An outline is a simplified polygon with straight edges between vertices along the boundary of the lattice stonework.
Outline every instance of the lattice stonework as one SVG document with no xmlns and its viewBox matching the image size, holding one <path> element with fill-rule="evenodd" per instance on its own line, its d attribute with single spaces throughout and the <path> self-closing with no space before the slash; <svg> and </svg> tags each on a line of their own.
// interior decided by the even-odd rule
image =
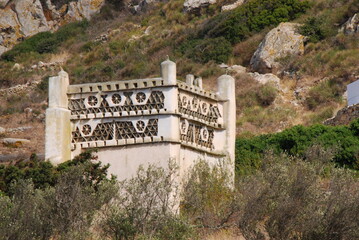
<svg viewBox="0 0 359 240">
<path fill-rule="evenodd" d="M 91 95 L 86 97 L 74 99 L 69 99 L 69 103 L 68 107 L 71 112 L 72 117 L 73 116 L 101 113 L 113 113 L 117 112 L 121 116 L 125 111 L 128 115 L 132 111 L 137 113 L 141 113 L 146 110 L 156 110 L 158 111 L 164 108 L 164 103 L 165 97 L 162 91 L 153 91 L 150 93 L 128 91 L 128 92 L 109 93 L 98 95 Z"/>
<path fill-rule="evenodd" d="M 201 126 L 191 122 L 185 119 L 182 119 L 180 123 L 181 142 L 194 144 L 200 147 L 206 147 L 204 148 L 214 149 L 213 138 L 214 140 L 214 129 L 211 128 L 206 126 Z"/>
<path fill-rule="evenodd" d="M 179 113 L 201 120 L 205 121 L 209 123 L 218 123 L 218 119 L 222 117 L 222 115 L 218 107 L 218 103 L 211 103 L 202 99 L 195 95 L 191 96 L 185 94 L 179 93 L 178 98 Z"/>
<path fill-rule="evenodd" d="M 158 119 L 149 119 L 148 121 L 144 120 L 130 121 L 116 121 L 105 123 L 98 123 L 94 129 L 88 124 L 78 125 L 72 133 L 72 143 L 78 143 L 96 141 L 116 140 L 125 139 L 130 139 L 148 137 L 153 137 L 158 135 Z"/>
</svg>

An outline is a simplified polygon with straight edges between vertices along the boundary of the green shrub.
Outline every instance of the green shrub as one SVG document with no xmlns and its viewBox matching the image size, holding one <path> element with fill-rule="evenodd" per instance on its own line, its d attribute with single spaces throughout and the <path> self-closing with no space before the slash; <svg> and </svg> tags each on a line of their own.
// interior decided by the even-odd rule
<svg viewBox="0 0 359 240">
<path fill-rule="evenodd" d="M 90 225 L 92 222 L 94 214 L 98 210 L 105 204 L 109 202 L 115 191 L 116 185 L 108 181 L 101 183 L 97 189 L 89 185 L 83 174 L 85 170 L 85 165 L 80 165 L 69 168 L 66 172 L 61 173 L 55 186 L 48 187 L 44 189 L 37 189 L 29 178 L 26 180 L 22 179 L 11 184 L 12 197 L 0 196 L 0 206 L 1 210 L 0 219 L 0 240 L 13 239 L 24 240 L 47 239 L 88 239 Z"/>
<path fill-rule="evenodd" d="M 202 63 L 206 63 L 210 61 L 215 61 L 213 62 L 220 63 L 227 62 L 229 58 L 232 53 L 232 47 L 230 43 L 223 37 L 218 37 L 220 38 L 215 38 L 211 39 L 211 38 L 201 40 L 197 39 L 186 41 L 180 46 L 182 53 L 189 58 Z"/>
<path fill-rule="evenodd" d="M 299 32 L 303 35 L 308 37 L 308 41 L 311 42 L 315 43 L 320 41 L 324 39 L 329 36 L 329 31 L 326 27 L 325 23 L 323 19 L 314 17 L 309 17 L 305 22 L 299 29 Z"/>
<path fill-rule="evenodd" d="M 248 37 L 251 33 L 260 31 L 266 27 L 279 24 L 281 22 L 285 22 L 293 20 L 306 11 L 310 6 L 309 1 L 289 0 L 251 0 L 244 4 L 231 11 L 220 14 L 206 22 L 199 31 L 199 38 L 208 37 L 212 38 L 223 37 L 233 44 L 241 41 Z"/>
<path fill-rule="evenodd" d="M 191 234 L 191 228 L 188 223 L 182 220 L 178 215 L 174 214 L 178 208 L 176 199 L 178 191 L 177 172 L 177 168 L 171 160 L 167 169 L 150 165 L 146 170 L 141 166 L 135 176 L 120 183 L 119 192 L 114 197 L 111 203 L 102 213 L 102 220 L 100 224 L 103 236 L 118 240 L 133 239 L 185 240 L 189 238 Z"/>
<path fill-rule="evenodd" d="M 227 168 L 223 165 L 229 163 L 219 164 L 213 166 L 204 161 L 199 161 L 188 173 L 188 177 L 185 181 L 182 195 L 181 208 L 181 213 L 187 217 L 194 224 L 199 227 L 214 228 L 221 228 L 227 226 L 227 220 L 230 219 L 235 212 L 236 206 L 233 202 L 235 198 L 235 190 L 231 186 L 233 184 L 231 175 L 227 172 Z"/>
<path fill-rule="evenodd" d="M 271 149 L 278 154 L 283 152 L 293 156 L 304 156 L 306 151 L 312 146 L 318 143 L 326 149 L 335 149 L 336 151 L 333 161 L 339 166 L 355 169 L 359 169 L 359 138 L 357 135 L 356 125 L 358 125 L 359 120 L 355 120 L 350 127 L 344 126 L 336 126 L 336 127 L 317 124 L 309 127 L 297 126 L 287 129 L 282 132 L 274 134 L 263 135 L 250 138 L 239 138 L 236 142 L 236 169 L 239 174 L 248 172 L 258 168 L 261 164 L 261 160 L 266 152 Z"/>
<path fill-rule="evenodd" d="M 35 35 L 14 46 L 12 49 L 4 53 L 1 58 L 7 61 L 15 61 L 15 58 L 26 53 L 35 52 L 40 54 L 49 53 L 55 52 L 60 45 L 65 41 L 71 38 L 75 37 L 84 32 L 88 26 L 88 22 L 85 20 L 80 22 L 70 23 L 60 28 L 57 32 L 53 33 L 49 32 L 42 32 Z"/>
<path fill-rule="evenodd" d="M 11 166 L 0 165 L 0 190 L 9 195 L 13 194 L 10 187 L 12 183 L 22 180 L 26 180 L 30 179 L 36 189 L 44 189 L 50 186 L 55 186 L 60 175 L 75 166 L 84 166 L 84 170 L 83 174 L 88 182 L 88 184 L 96 188 L 100 183 L 106 179 L 107 170 L 109 166 L 102 166 L 100 162 L 96 163 L 91 162 L 94 158 L 91 152 L 84 152 L 70 161 L 65 162 L 55 167 L 49 162 L 39 161 L 35 155 L 32 155 L 30 161 L 25 163 L 21 162 Z"/>
<path fill-rule="evenodd" d="M 257 100 L 260 105 L 264 107 L 271 105 L 274 101 L 277 95 L 277 90 L 275 87 L 270 84 L 266 84 L 260 88 L 259 89 L 256 93 Z"/>
</svg>

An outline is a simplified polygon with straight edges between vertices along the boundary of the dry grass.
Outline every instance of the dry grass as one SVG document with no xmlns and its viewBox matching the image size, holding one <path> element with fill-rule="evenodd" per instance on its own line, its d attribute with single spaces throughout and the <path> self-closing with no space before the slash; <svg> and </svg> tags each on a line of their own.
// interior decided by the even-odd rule
<svg viewBox="0 0 359 240">
<path fill-rule="evenodd" d="M 20 148 L 9 148 L 4 146 L 0 143 L 0 155 L 17 154 L 24 154 L 29 157 L 31 153 L 35 153 L 44 154 L 44 145 L 45 127 L 45 123 L 32 117 L 27 117 L 25 113 L 15 113 L 17 114 L 5 115 L 0 116 L 0 126 L 6 129 L 22 127 L 26 127 L 30 126 L 32 128 L 21 131 L 10 133 L 8 132 L 3 135 L 3 137 L 10 138 L 20 138 L 30 140 L 30 143 L 24 145 Z"/>
<path fill-rule="evenodd" d="M 201 239 L 206 240 L 245 240 L 245 239 L 241 233 L 236 229 L 223 229 L 212 233 L 210 233 L 202 237 Z"/>
</svg>

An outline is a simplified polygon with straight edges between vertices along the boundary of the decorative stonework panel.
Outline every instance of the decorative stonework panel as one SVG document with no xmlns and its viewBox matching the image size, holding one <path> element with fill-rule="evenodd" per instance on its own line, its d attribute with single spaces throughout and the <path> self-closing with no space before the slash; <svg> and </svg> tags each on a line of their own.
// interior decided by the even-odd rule
<svg viewBox="0 0 359 240">
<path fill-rule="evenodd" d="M 95 141 L 117 140 L 124 139 L 129 139 L 149 137 L 153 137 L 158 135 L 158 119 L 148 119 L 150 120 L 124 121 L 115 121 L 106 123 L 78 124 L 75 129 L 72 133 L 72 143 L 79 143 Z M 95 127 L 92 126 L 95 125 Z"/>
<path fill-rule="evenodd" d="M 132 111 L 139 113 L 145 110 L 158 110 L 164 109 L 164 103 L 165 97 L 162 91 L 154 91 L 150 92 L 140 91 L 129 91 L 127 92 L 119 92 L 89 95 L 84 97 L 78 98 L 70 98 L 68 107 L 71 112 L 71 116 L 77 116 L 82 115 L 102 113 L 102 114 L 109 113 L 119 113 L 120 116 L 124 113 L 128 114 Z"/>
<path fill-rule="evenodd" d="M 217 102 L 210 102 L 203 98 L 197 95 L 191 95 L 179 92 L 178 101 L 179 111 L 181 114 L 186 115 L 195 119 L 202 120 L 209 123 L 218 123 L 218 121 L 223 115 L 219 109 L 218 104 Z"/>
<path fill-rule="evenodd" d="M 86 142 L 91 141 L 99 141 L 112 140 L 114 135 L 114 124 L 112 123 L 100 123 L 93 129 L 90 124 L 85 124 L 76 128 L 76 130 L 72 132 L 72 143 Z"/>
<path fill-rule="evenodd" d="M 158 119 L 149 119 L 146 125 L 145 121 L 140 120 L 135 123 L 131 121 L 127 121 L 117 122 L 115 123 L 116 129 L 116 138 L 119 139 L 139 138 L 144 137 L 150 137 L 157 136 L 158 132 Z"/>
<path fill-rule="evenodd" d="M 194 144 L 198 147 L 203 147 L 211 149 L 214 149 L 213 139 L 214 137 L 214 129 L 210 128 L 206 126 L 202 126 L 188 121 L 189 120 L 183 119 L 180 122 L 180 136 L 181 142 Z"/>
</svg>

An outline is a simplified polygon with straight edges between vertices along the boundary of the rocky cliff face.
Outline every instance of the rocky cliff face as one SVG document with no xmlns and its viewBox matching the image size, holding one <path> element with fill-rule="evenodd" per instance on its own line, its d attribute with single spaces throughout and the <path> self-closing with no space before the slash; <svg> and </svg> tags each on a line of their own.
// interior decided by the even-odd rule
<svg viewBox="0 0 359 240">
<path fill-rule="evenodd" d="M 58 4 L 59 0 L 55 5 L 49 0 L 0 0 L 0 55 L 25 38 L 40 32 L 57 30 L 62 25 L 74 21 L 85 19 L 90 19 L 93 14 L 99 11 L 106 0 L 82 0 L 74 1 L 64 4 Z"/>
</svg>

